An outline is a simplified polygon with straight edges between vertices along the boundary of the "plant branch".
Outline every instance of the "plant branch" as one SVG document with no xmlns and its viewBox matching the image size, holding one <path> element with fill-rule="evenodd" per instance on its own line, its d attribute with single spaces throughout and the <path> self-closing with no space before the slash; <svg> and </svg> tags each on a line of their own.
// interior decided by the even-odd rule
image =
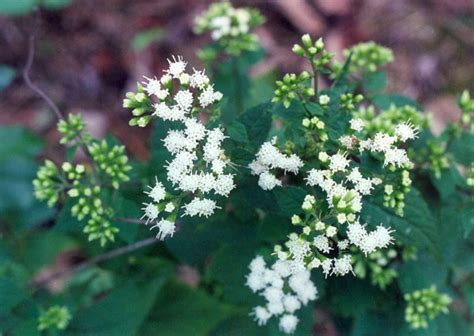
<svg viewBox="0 0 474 336">
<path fill-rule="evenodd" d="M 154 237 L 136 242 L 132 244 L 115 249 L 82 262 L 78 264 L 71 269 L 67 269 L 56 272 L 43 279 L 39 279 L 30 283 L 30 287 L 36 289 L 50 282 L 60 278 L 67 275 L 72 275 L 72 274 L 97 264 L 120 256 L 137 250 L 148 246 L 158 242 L 158 240 Z"/>
<path fill-rule="evenodd" d="M 28 87 L 39 95 L 48 105 L 54 112 L 58 119 L 63 120 L 65 119 L 63 115 L 57 106 L 48 95 L 32 82 L 30 75 L 31 68 L 34 60 L 35 48 L 35 36 L 31 35 L 29 39 L 28 48 L 28 52 L 27 61 L 23 71 L 23 78 L 25 82 Z"/>
<path fill-rule="evenodd" d="M 141 224 L 145 225 L 148 223 L 144 220 L 132 218 L 118 217 L 117 217 L 112 220 L 114 220 L 120 222 L 128 223 L 133 224 Z"/>
</svg>

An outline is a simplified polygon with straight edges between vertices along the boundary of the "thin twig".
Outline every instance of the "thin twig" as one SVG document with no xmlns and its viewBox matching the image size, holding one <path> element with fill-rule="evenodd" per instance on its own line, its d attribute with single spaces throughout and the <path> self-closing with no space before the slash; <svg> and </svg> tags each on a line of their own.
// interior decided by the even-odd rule
<svg viewBox="0 0 474 336">
<path fill-rule="evenodd" d="M 60 278 L 67 275 L 72 275 L 72 274 L 97 264 L 134 251 L 148 246 L 158 242 L 156 238 L 152 237 L 134 243 L 126 246 L 115 249 L 82 262 L 78 264 L 71 269 L 62 270 L 54 273 L 47 277 L 42 279 L 39 279 L 30 283 L 30 286 L 34 288 L 38 288 L 50 282 Z"/>
<path fill-rule="evenodd" d="M 127 223 L 134 224 L 142 224 L 146 225 L 147 223 L 147 221 L 139 219 L 131 218 L 119 217 L 114 218 L 115 221 Z"/>
<path fill-rule="evenodd" d="M 29 39 L 28 50 L 28 55 L 26 64 L 23 71 L 23 77 L 25 82 L 27 86 L 39 95 L 48 105 L 52 109 L 56 115 L 58 119 L 63 120 L 65 119 L 61 112 L 55 103 L 51 99 L 48 95 L 43 92 L 38 86 L 33 83 L 30 77 L 30 73 L 32 65 L 34 60 L 35 48 L 35 36 L 31 35 Z"/>
</svg>

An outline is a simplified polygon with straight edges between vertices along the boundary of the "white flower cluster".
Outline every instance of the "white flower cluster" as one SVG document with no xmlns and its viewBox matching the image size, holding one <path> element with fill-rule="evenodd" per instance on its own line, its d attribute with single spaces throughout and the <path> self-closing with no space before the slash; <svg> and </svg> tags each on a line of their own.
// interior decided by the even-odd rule
<svg viewBox="0 0 474 336">
<path fill-rule="evenodd" d="M 175 231 L 175 222 L 174 220 L 176 216 L 175 211 L 176 211 L 176 207 L 173 201 L 165 200 L 169 197 L 163 184 L 156 179 L 154 187 L 149 186 L 150 191 L 145 191 L 152 201 L 149 203 L 144 203 L 144 209 L 143 207 L 144 214 L 141 219 L 146 218 L 146 224 L 153 222 L 156 224 L 151 227 L 151 229 L 157 228 L 158 230 L 157 238 L 162 240 L 168 236 L 172 237 Z M 166 214 L 166 219 L 164 218 L 158 220 L 160 213 Z"/>
<path fill-rule="evenodd" d="M 405 150 L 397 147 L 396 142 L 405 142 L 416 138 L 418 131 L 409 121 L 396 126 L 394 130 L 394 135 L 381 132 L 376 133 L 372 139 L 361 140 L 359 143 L 359 148 L 360 152 L 367 150 L 384 154 L 384 166 L 390 165 L 401 168 L 412 165 Z M 348 149 L 353 149 L 358 141 L 358 139 L 354 137 L 345 135 L 338 140 Z M 364 121 L 360 119 L 351 119 L 350 124 L 352 129 L 358 132 L 362 131 L 364 125 Z"/>
<path fill-rule="evenodd" d="M 258 293 L 265 298 L 266 302 L 264 306 L 255 307 L 252 314 L 259 325 L 265 325 L 271 317 L 279 317 L 279 329 L 283 332 L 288 334 L 295 332 L 299 319 L 293 314 L 303 306 L 316 299 L 318 294 L 317 289 L 310 279 L 310 272 L 306 270 L 293 273 L 289 261 L 277 260 L 269 269 L 262 256 L 257 256 L 249 265 L 250 272 L 247 278 L 246 284 L 254 293 Z"/>
<path fill-rule="evenodd" d="M 163 141 L 165 148 L 172 154 L 173 158 L 167 165 L 167 178 L 172 184 L 176 191 L 198 195 L 187 204 L 183 205 L 184 215 L 208 217 L 214 213 L 215 209 L 219 208 L 214 200 L 204 197 L 212 192 L 216 195 L 227 197 L 235 187 L 233 175 L 225 172 L 226 168 L 230 162 L 226 157 L 222 148 L 222 143 L 226 137 L 222 129 L 218 128 L 208 129 L 193 115 L 195 111 L 208 108 L 215 102 L 222 98 L 222 94 L 214 90 L 208 78 L 203 71 L 194 70 L 193 75 L 185 72 L 187 64 L 180 56 L 169 61 L 169 67 L 160 80 L 150 78 L 144 87 L 146 93 L 158 101 L 155 106 L 154 116 L 165 120 L 176 121 L 181 124 L 180 129 L 170 129 Z M 161 201 L 162 197 L 155 197 L 163 185 L 158 182 L 148 194 L 153 199 L 154 203 L 147 204 L 144 209 L 147 222 L 156 220 L 159 212 L 156 204 Z M 161 221 L 156 225 L 160 230 L 160 237 L 170 236 L 171 226 L 168 222 Z"/>
<path fill-rule="evenodd" d="M 286 172 L 290 172 L 294 174 L 298 174 L 299 170 L 303 165 L 303 161 L 295 154 L 289 155 L 282 154 L 276 146 L 277 138 L 275 137 L 270 141 L 263 143 L 256 155 L 256 159 L 249 164 L 252 175 L 258 175 L 259 179 L 258 183 L 261 188 L 265 190 L 272 190 L 274 187 L 282 185 L 281 181 L 270 171 L 278 168 Z"/>
</svg>

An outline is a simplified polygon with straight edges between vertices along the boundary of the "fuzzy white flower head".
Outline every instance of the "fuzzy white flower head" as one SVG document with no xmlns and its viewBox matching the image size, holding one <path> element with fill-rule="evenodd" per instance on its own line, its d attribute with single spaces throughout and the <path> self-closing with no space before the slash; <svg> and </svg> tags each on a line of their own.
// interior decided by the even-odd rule
<svg viewBox="0 0 474 336">
<path fill-rule="evenodd" d="M 141 219 L 146 218 L 146 224 L 155 220 L 158 218 L 159 212 L 158 208 L 155 204 L 151 203 L 144 203 L 145 207 L 141 209 L 144 211 L 144 215 L 141 218 Z"/>
<path fill-rule="evenodd" d="M 200 216 L 209 217 L 214 213 L 215 209 L 219 208 L 214 201 L 209 199 L 203 198 L 202 199 L 198 198 L 194 198 L 191 202 L 187 204 L 183 207 L 185 211 L 184 215 L 192 216 L 197 216 L 202 217 Z"/>
<path fill-rule="evenodd" d="M 415 128 L 411 122 L 406 122 L 399 124 L 395 127 L 395 129 L 394 133 L 400 140 L 400 141 L 404 142 L 408 140 L 415 139 L 419 130 L 416 127 Z"/>
<path fill-rule="evenodd" d="M 349 273 L 350 272 L 352 272 L 351 257 L 350 255 L 344 255 L 342 258 L 334 259 L 334 265 L 333 272 L 334 274 L 343 276 Z"/>
<path fill-rule="evenodd" d="M 169 69 L 165 71 L 170 75 L 175 78 L 179 78 L 181 74 L 185 71 L 187 64 L 188 63 L 184 61 L 182 56 L 172 56 L 172 60 L 168 60 L 169 65 Z"/>
<path fill-rule="evenodd" d="M 354 139 L 353 137 L 348 135 L 344 135 L 339 138 L 339 142 L 346 148 L 348 149 L 352 149 L 354 146 Z"/>
<path fill-rule="evenodd" d="M 332 249 L 330 246 L 329 240 L 326 236 L 322 235 L 318 235 L 320 236 L 316 236 L 313 241 L 314 246 L 320 251 L 324 253 L 329 253 Z"/>
<path fill-rule="evenodd" d="M 289 334 L 293 333 L 296 329 L 297 325 L 299 321 L 297 317 L 295 315 L 289 314 L 285 314 L 280 318 L 279 325 L 279 329 L 283 332 L 287 334 Z"/>
<path fill-rule="evenodd" d="M 187 113 L 191 110 L 193 102 L 193 95 L 191 91 L 187 90 L 179 90 L 181 91 L 177 92 L 174 98 L 179 108 Z"/>
<path fill-rule="evenodd" d="M 272 315 L 268 310 L 263 307 L 259 306 L 257 308 L 256 306 L 251 314 L 252 315 L 253 315 L 258 325 L 261 326 L 266 324 L 268 320 Z"/>
<path fill-rule="evenodd" d="M 174 204 L 171 202 L 169 203 L 167 203 L 164 209 L 164 211 L 169 213 L 173 212 L 176 208 Z"/>
<path fill-rule="evenodd" d="M 200 89 L 202 90 L 209 82 L 210 81 L 207 75 L 205 75 L 205 70 L 199 71 L 195 69 L 193 69 L 194 73 L 191 75 L 190 82 L 190 86 L 196 88 Z"/>
<path fill-rule="evenodd" d="M 166 98 L 169 94 L 169 92 L 166 88 L 162 89 L 160 81 L 155 78 L 151 78 L 143 77 L 148 81 L 144 83 L 143 82 L 145 92 L 150 96 L 155 95 L 158 99 L 162 100 Z"/>
<path fill-rule="evenodd" d="M 405 165 L 409 165 L 408 166 L 412 164 L 407 155 L 405 150 L 403 149 L 395 148 L 391 148 L 385 152 L 384 166 L 391 165 L 393 165 L 399 167 L 404 167 Z"/>
<path fill-rule="evenodd" d="M 212 85 L 210 85 L 204 90 L 203 90 L 198 99 L 199 99 L 199 103 L 202 108 L 205 108 L 215 102 L 220 100 L 222 98 L 222 94 L 218 91 L 214 91 Z"/>
<path fill-rule="evenodd" d="M 168 236 L 172 237 L 175 231 L 175 222 L 163 219 L 156 224 L 150 228 L 150 230 L 156 228 L 158 228 L 159 231 L 155 238 L 162 240 L 166 238 Z"/>
<path fill-rule="evenodd" d="M 282 182 L 269 172 L 264 172 L 259 175 L 258 185 L 264 190 L 271 190 L 277 186 L 281 186 Z"/>
<path fill-rule="evenodd" d="M 331 171 L 336 172 L 341 171 L 345 171 L 348 166 L 350 162 L 347 158 L 345 154 L 338 153 L 331 156 L 330 159 L 329 167 Z"/>
<path fill-rule="evenodd" d="M 365 122 L 361 119 L 351 119 L 350 122 L 350 128 L 358 132 L 362 131 L 365 125 Z"/>
<path fill-rule="evenodd" d="M 371 143 L 370 147 L 371 151 L 380 152 L 385 152 L 391 149 L 393 144 L 394 144 L 397 139 L 395 136 L 391 136 L 385 133 L 379 132 L 377 133 L 376 133 L 374 138 Z"/>
<path fill-rule="evenodd" d="M 154 202 L 158 203 L 164 199 L 166 195 L 166 191 L 162 183 L 158 181 L 158 180 L 155 176 L 155 184 L 153 187 L 149 186 L 147 187 L 151 190 L 147 192 L 145 192 L 148 196 L 152 198 Z"/>
</svg>

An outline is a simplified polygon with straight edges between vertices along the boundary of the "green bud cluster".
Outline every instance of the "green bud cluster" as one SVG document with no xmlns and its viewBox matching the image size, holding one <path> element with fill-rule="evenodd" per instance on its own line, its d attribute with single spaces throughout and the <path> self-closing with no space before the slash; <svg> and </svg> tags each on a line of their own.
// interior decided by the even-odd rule
<svg viewBox="0 0 474 336">
<path fill-rule="evenodd" d="M 448 156 L 446 152 L 446 143 L 435 140 L 429 140 L 427 144 L 428 152 L 428 156 L 429 168 L 434 174 L 436 178 L 440 178 L 442 170 L 449 168 L 449 160 Z"/>
<path fill-rule="evenodd" d="M 53 206 L 57 203 L 60 193 L 63 189 L 63 179 L 61 176 L 57 166 L 50 160 L 46 160 L 43 166 L 40 167 L 37 173 L 37 178 L 33 180 L 34 194 L 37 199 L 42 201 L 46 201 L 49 207 Z"/>
<path fill-rule="evenodd" d="M 412 329 L 428 328 L 428 324 L 429 320 L 433 320 L 439 313 L 449 313 L 448 307 L 452 301 L 448 295 L 439 293 L 436 287 L 432 285 L 432 287 L 419 290 L 404 295 L 404 298 L 407 304 L 405 311 L 405 319 L 409 324 Z"/>
<path fill-rule="evenodd" d="M 64 330 L 68 325 L 71 319 L 71 315 L 67 307 L 56 305 L 51 307 L 47 310 L 41 313 L 38 319 L 38 323 L 37 327 L 38 331 L 49 330 L 52 332 L 59 330 Z"/>
<path fill-rule="evenodd" d="M 392 248 L 384 250 L 380 250 L 372 253 L 367 256 L 360 254 L 353 254 L 355 259 L 354 268 L 354 272 L 359 278 L 364 279 L 369 274 L 373 285 L 377 286 L 383 290 L 395 280 L 398 276 L 398 271 L 390 265 L 397 258 L 397 251 Z"/>
<path fill-rule="evenodd" d="M 307 140 L 307 145 L 309 146 L 313 145 L 314 146 L 319 146 L 320 142 L 324 142 L 329 139 L 328 135 L 325 129 L 325 123 L 316 116 L 311 118 L 304 118 L 302 122 L 302 126 L 304 127 L 305 131 L 305 136 Z"/>
<path fill-rule="evenodd" d="M 86 225 L 83 230 L 88 236 L 89 241 L 99 240 L 102 246 L 108 241 L 114 241 L 115 235 L 119 230 L 111 225 L 110 220 L 113 215 L 113 209 L 105 207 L 101 199 L 101 189 L 99 186 L 89 187 L 85 187 L 80 184 L 76 184 L 76 187 L 68 192 L 69 196 L 78 200 L 71 209 L 71 214 L 79 220 L 87 220 Z"/>
<path fill-rule="evenodd" d="M 363 99 L 363 95 L 359 94 L 355 95 L 355 96 L 351 93 L 345 93 L 347 94 L 342 94 L 340 97 L 340 104 L 341 108 L 346 109 L 352 112 L 355 108 L 356 104 L 360 103 Z"/>
<path fill-rule="evenodd" d="M 410 175 L 409 170 L 404 169 L 397 172 L 398 175 L 395 182 L 392 184 L 384 184 L 384 201 L 383 205 L 386 207 L 395 209 L 395 213 L 400 216 L 403 216 L 404 212 L 405 202 L 405 195 L 410 191 L 412 182 Z"/>
<path fill-rule="evenodd" d="M 468 172 L 467 181 L 467 185 L 473 187 L 474 187 L 474 164 L 471 164 L 471 165 Z"/>
<path fill-rule="evenodd" d="M 462 124 L 467 126 L 470 130 L 472 132 L 474 132 L 474 99 L 471 98 L 469 91 L 465 90 L 464 90 L 458 100 L 458 105 L 460 108 L 462 112 L 461 120 Z"/>
<path fill-rule="evenodd" d="M 137 83 L 137 92 L 127 92 L 126 97 L 123 101 L 123 107 L 125 108 L 132 109 L 132 117 L 128 125 L 133 126 L 146 127 L 153 118 L 152 114 L 153 112 L 153 103 L 152 101 L 145 92 L 142 85 L 139 83 Z"/>
<path fill-rule="evenodd" d="M 308 80 L 311 76 L 307 71 L 303 71 L 300 75 L 293 74 L 286 74 L 281 81 L 276 81 L 276 88 L 272 102 L 282 102 L 286 109 L 288 108 L 293 100 L 297 99 L 304 102 L 308 101 L 311 97 L 315 95 L 314 89 L 308 86 Z"/>
<path fill-rule="evenodd" d="M 309 60 L 315 72 L 328 73 L 327 66 L 334 55 L 323 48 L 325 47 L 322 37 L 315 41 L 312 40 L 309 34 L 302 35 L 302 45 L 296 44 L 293 47 L 292 51 L 297 55 L 301 57 L 305 58 Z"/>
<path fill-rule="evenodd" d="M 344 55 L 347 59 L 351 54 L 351 59 L 349 69 L 349 73 L 364 72 L 376 72 L 381 67 L 393 61 L 394 59 L 392 50 L 370 41 L 358 44 L 349 49 L 344 50 Z M 338 62 L 334 62 L 332 67 L 336 74 L 340 73 L 343 67 L 343 64 Z"/>
<path fill-rule="evenodd" d="M 375 106 L 361 107 L 353 114 L 355 119 L 356 118 L 364 120 L 365 124 L 364 130 L 368 133 L 367 134 L 372 136 L 379 132 L 384 132 L 389 134 L 393 134 L 395 128 L 398 124 L 409 120 L 414 126 L 420 129 L 426 129 L 430 127 L 430 119 L 428 115 L 422 113 L 412 106 L 407 105 L 399 107 L 392 104 L 388 109 L 376 114 Z"/>
<path fill-rule="evenodd" d="M 194 28 L 194 32 L 197 34 L 211 33 L 211 36 L 226 53 L 236 57 L 244 51 L 252 51 L 258 49 L 258 37 L 250 31 L 262 24 L 266 20 L 257 9 L 247 7 L 239 8 L 234 8 L 231 3 L 226 1 L 211 4 L 208 10 L 196 18 Z"/>
<path fill-rule="evenodd" d="M 131 170 L 131 166 L 128 163 L 128 158 L 125 153 L 125 147 L 116 145 L 110 147 L 106 140 L 103 140 L 99 143 L 96 142 L 88 146 L 88 150 L 100 171 L 106 174 L 111 181 L 113 188 L 118 189 L 121 182 L 125 182 L 129 180 L 127 172 Z"/>
<path fill-rule="evenodd" d="M 80 137 L 82 132 L 85 127 L 85 123 L 83 119 L 82 115 L 78 114 L 77 115 L 69 114 L 66 120 L 60 120 L 57 126 L 58 130 L 62 136 L 60 140 L 60 144 L 65 144 L 74 140 Z"/>
</svg>

